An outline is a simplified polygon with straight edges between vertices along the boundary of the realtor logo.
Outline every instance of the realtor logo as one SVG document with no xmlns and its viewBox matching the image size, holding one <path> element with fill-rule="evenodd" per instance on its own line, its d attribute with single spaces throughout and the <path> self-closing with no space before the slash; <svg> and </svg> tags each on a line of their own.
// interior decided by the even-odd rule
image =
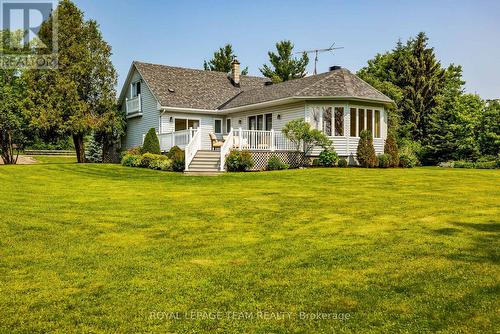
<svg viewBox="0 0 500 334">
<path fill-rule="evenodd" d="M 45 0 L 41 1 L 33 0 L 0 0 L 0 68 L 9 69 L 53 69 L 57 67 L 57 18 L 54 14 L 57 6 L 57 0 Z M 39 33 L 42 26 L 50 32 L 51 36 L 47 39 L 46 33 L 43 40 L 39 37 Z"/>
</svg>

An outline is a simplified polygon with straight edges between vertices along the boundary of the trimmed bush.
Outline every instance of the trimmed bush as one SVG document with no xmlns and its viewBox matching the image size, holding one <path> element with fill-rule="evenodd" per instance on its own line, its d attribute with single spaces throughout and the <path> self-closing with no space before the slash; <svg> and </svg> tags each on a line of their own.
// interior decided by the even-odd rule
<svg viewBox="0 0 500 334">
<path fill-rule="evenodd" d="M 357 159 L 359 163 L 362 167 L 368 168 L 372 168 L 377 166 L 377 158 L 373 144 L 373 138 L 371 132 L 366 130 L 362 130 L 360 134 L 360 138 L 357 150 Z"/>
<path fill-rule="evenodd" d="M 163 155 L 159 155 L 148 153 L 146 153 L 141 156 L 141 167 L 146 168 L 150 168 L 155 169 L 151 167 L 153 163 L 155 163 L 157 161 L 167 161 L 170 159 L 169 158 Z"/>
<path fill-rule="evenodd" d="M 167 159 L 163 160 L 154 160 L 150 162 L 149 167 L 151 169 L 156 170 L 167 171 L 171 170 L 172 165 L 172 161 L 166 157 L 165 158 Z"/>
<path fill-rule="evenodd" d="M 481 159 L 476 162 L 462 161 L 452 161 L 439 163 L 438 167 L 449 168 L 453 168 L 476 169 L 495 169 L 499 168 L 496 161 Z"/>
<path fill-rule="evenodd" d="M 289 165 L 281 161 L 281 159 L 276 155 L 272 155 L 268 161 L 267 168 L 267 170 L 271 171 L 276 170 L 284 170 L 289 168 Z"/>
<path fill-rule="evenodd" d="M 388 155 L 390 159 L 389 163 L 389 167 L 398 167 L 399 165 L 399 153 L 398 146 L 397 144 L 395 135 L 393 131 L 390 131 L 388 135 L 384 148 L 384 153 Z"/>
<path fill-rule="evenodd" d="M 249 151 L 246 150 L 242 151 L 235 150 L 231 150 L 226 159 L 227 170 L 231 172 L 241 172 L 246 171 L 252 168 L 254 164 L 252 157 Z"/>
<path fill-rule="evenodd" d="M 338 167 L 344 168 L 348 167 L 348 161 L 346 159 L 342 158 L 340 159 L 339 159 L 338 163 Z"/>
<path fill-rule="evenodd" d="M 137 155 L 141 155 L 142 147 L 140 146 L 137 146 L 129 148 L 126 152 L 126 154 Z"/>
<path fill-rule="evenodd" d="M 414 154 L 410 154 L 404 153 L 400 155 L 399 160 L 399 166 L 403 168 L 412 168 L 417 166 L 419 162 L 417 158 Z"/>
<path fill-rule="evenodd" d="M 122 157 L 121 163 L 123 166 L 134 167 L 139 167 L 141 166 L 142 158 L 140 155 L 126 154 Z"/>
<path fill-rule="evenodd" d="M 383 154 L 378 156 L 378 167 L 381 168 L 385 168 L 392 167 L 392 160 L 390 155 L 388 154 Z M 399 162 L 399 154 L 398 156 L 398 164 Z"/>
<path fill-rule="evenodd" d="M 167 155 L 168 158 L 171 159 L 172 163 L 172 170 L 177 172 L 181 172 L 184 171 L 185 167 L 185 152 L 178 147 L 179 146 L 173 146 L 169 151 Z"/>
<path fill-rule="evenodd" d="M 149 153 L 161 155 L 161 150 L 159 140 L 156 134 L 156 130 L 152 127 L 148 132 L 145 137 L 143 147 L 142 145 L 141 153 Z"/>
<path fill-rule="evenodd" d="M 336 152 L 334 150 L 330 149 L 325 149 L 320 153 L 318 162 L 319 166 L 324 167 L 333 167 L 337 165 L 338 161 L 338 156 Z"/>
</svg>

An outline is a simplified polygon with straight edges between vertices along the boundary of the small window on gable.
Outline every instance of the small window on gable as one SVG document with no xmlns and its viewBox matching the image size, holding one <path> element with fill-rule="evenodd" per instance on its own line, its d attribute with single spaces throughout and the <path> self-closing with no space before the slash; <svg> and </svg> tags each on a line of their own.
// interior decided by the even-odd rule
<svg viewBox="0 0 500 334">
<path fill-rule="evenodd" d="M 141 82 L 139 81 L 132 83 L 132 96 L 130 97 L 134 98 L 140 95 L 141 93 Z"/>
</svg>

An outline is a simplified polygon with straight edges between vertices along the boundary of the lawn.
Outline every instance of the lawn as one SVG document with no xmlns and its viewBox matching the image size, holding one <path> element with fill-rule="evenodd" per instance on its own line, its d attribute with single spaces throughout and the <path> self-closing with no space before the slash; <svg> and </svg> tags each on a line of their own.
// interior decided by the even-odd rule
<svg viewBox="0 0 500 334">
<path fill-rule="evenodd" d="M 316 169 L 261 173 L 228 174 L 218 177 L 189 177 L 177 174 L 129 168 L 113 165 L 77 165 L 71 159 L 45 158 L 42 163 L 28 166 L 0 166 L 0 333 L 73 332 L 180 332 L 260 333 L 407 332 L 496 332 L 500 326 L 500 207 L 500 171 L 420 168 L 410 170 Z"/>
</svg>

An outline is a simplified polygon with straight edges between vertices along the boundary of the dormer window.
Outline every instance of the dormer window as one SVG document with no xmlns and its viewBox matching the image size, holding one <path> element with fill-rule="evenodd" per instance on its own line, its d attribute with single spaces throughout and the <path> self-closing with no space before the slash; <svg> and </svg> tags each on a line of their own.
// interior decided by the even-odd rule
<svg viewBox="0 0 500 334">
<path fill-rule="evenodd" d="M 133 98 L 138 97 L 141 93 L 141 82 L 139 81 L 132 83 L 131 92 L 132 94 L 131 98 Z"/>
</svg>

